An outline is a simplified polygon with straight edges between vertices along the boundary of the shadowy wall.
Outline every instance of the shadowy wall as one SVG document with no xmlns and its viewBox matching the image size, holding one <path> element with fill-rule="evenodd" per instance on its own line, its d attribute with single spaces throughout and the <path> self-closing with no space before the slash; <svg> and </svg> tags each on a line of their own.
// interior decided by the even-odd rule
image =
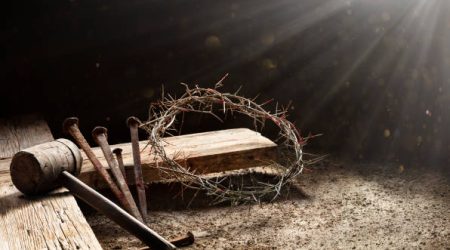
<svg viewBox="0 0 450 250">
<path fill-rule="evenodd" d="M 65 117 L 75 115 L 81 117 L 82 127 L 87 134 L 94 125 L 104 125 L 110 128 L 111 139 L 118 141 L 128 140 L 125 118 L 134 114 L 146 120 L 149 102 L 159 99 L 162 83 L 167 91 L 176 95 L 184 92 L 180 82 L 210 87 L 226 73 L 231 73 L 222 90 L 233 91 L 242 86 L 242 94 L 250 97 L 260 94 L 261 102 L 274 97 L 281 105 L 293 101 L 290 117 L 300 127 L 303 133 L 324 134 L 311 142 L 311 149 L 362 160 L 387 160 L 409 165 L 415 162 L 431 164 L 448 164 L 450 148 L 450 29 L 450 2 L 435 0 L 376 0 L 347 1 L 331 0 L 270 0 L 228 1 L 223 0 L 161 1 L 152 0 L 130 1 L 8 1 L 5 5 L 0 35 L 1 53 L 0 77 L 2 84 L 0 96 L 0 117 L 39 111 L 46 116 L 57 136 L 61 136 L 59 126 Z M 217 129 L 218 124 L 205 119 L 187 127 L 186 131 Z"/>
</svg>

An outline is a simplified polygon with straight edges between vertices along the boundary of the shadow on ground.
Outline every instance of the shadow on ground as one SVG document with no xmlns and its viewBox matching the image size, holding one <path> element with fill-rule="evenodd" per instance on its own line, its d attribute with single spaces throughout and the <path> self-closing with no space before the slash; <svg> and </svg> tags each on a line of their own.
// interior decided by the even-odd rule
<svg viewBox="0 0 450 250">
<path fill-rule="evenodd" d="M 170 183 L 154 183 L 146 185 L 147 202 L 149 211 L 171 211 L 208 209 L 216 207 L 227 207 L 239 205 L 244 205 L 243 203 L 239 204 L 231 204 L 231 202 L 222 202 L 218 203 L 214 197 L 207 195 L 206 191 L 187 188 L 179 182 L 174 182 Z M 271 193 L 261 199 L 261 203 L 275 202 L 279 202 L 287 200 L 297 200 L 308 199 L 309 196 L 296 184 L 290 184 L 284 186 L 281 190 L 280 195 L 272 201 L 275 193 Z M 254 173 L 230 177 L 224 181 L 236 183 L 248 183 L 261 182 L 275 184 L 277 180 L 275 176 L 265 174 Z M 96 213 L 94 209 L 90 207 L 81 200 L 77 200 L 84 214 L 91 214 Z M 110 191 L 101 189 L 101 193 L 116 203 L 118 203 Z M 136 199 L 135 186 L 130 186 L 130 187 Z M 226 186 L 228 184 L 222 183 Z"/>
<path fill-rule="evenodd" d="M 193 195 L 185 191 L 183 200 L 179 195 L 180 188 L 175 186 L 153 185 L 149 187 L 150 207 L 148 225 L 164 237 L 171 238 L 191 230 L 196 237 L 196 242 L 189 249 L 366 249 L 419 249 L 448 249 L 450 245 L 450 183 L 448 177 L 435 169 L 381 164 L 358 164 L 331 159 L 312 167 L 306 172 L 288 189 L 284 190 L 285 196 L 272 203 L 251 204 L 236 206 L 219 205 L 211 207 L 209 199 L 200 193 L 187 209 L 187 205 Z M 138 249 L 144 246 L 138 240 L 104 217 L 93 212 L 85 216 L 105 249 Z"/>
</svg>

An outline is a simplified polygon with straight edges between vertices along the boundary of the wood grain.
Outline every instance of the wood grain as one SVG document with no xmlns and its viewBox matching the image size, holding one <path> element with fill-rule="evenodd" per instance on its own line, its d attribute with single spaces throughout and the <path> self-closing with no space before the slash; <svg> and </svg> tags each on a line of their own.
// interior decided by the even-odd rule
<svg viewBox="0 0 450 250">
<path fill-rule="evenodd" d="M 38 144 L 51 140 L 53 140 L 50 130 L 45 121 L 37 114 L 32 114 L 13 118 L 8 120 L 4 119 L 0 119 L 0 159 L 3 159 L 11 157 L 17 152 L 21 150 L 32 146 Z"/>
<path fill-rule="evenodd" d="M 73 196 L 64 189 L 59 189 L 48 195 L 36 198 L 25 198 L 13 185 L 9 177 L 9 168 L 10 158 L 0 159 L 0 249 L 12 250 L 33 249 L 102 249 L 93 232 L 80 210 Z M 38 116 L 32 115 L 8 120 L 0 120 L 0 138 L 4 138 L 0 142 L 0 153 L 2 157 L 10 157 L 16 152 L 27 147 L 44 142 L 52 141 L 53 137 L 45 121 Z"/>
<path fill-rule="evenodd" d="M 276 159 L 276 144 L 259 133 L 245 128 L 240 128 L 177 136 L 164 138 L 164 146 L 167 154 L 186 163 L 190 170 L 199 174 L 203 174 L 255 167 Z M 148 141 L 141 141 L 140 144 L 143 176 L 145 181 L 149 182 L 161 180 L 158 170 L 155 167 L 156 163 L 161 163 L 160 159 L 155 159 L 154 155 L 150 154 L 150 147 L 147 146 Z M 87 158 L 83 157 L 82 171 L 79 178 L 89 185 L 99 188 L 105 187 L 105 183 L 97 175 L 93 166 Z M 122 154 L 128 180 L 133 184 L 133 161 L 131 143 L 125 143 L 110 146 L 114 148 L 122 148 Z M 95 154 L 104 165 L 107 166 L 106 162 L 99 148 L 93 148 Z"/>
</svg>

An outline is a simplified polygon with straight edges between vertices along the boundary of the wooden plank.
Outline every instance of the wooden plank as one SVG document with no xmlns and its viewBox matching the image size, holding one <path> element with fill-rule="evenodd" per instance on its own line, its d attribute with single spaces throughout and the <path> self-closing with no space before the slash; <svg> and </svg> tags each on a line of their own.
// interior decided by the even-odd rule
<svg viewBox="0 0 450 250">
<path fill-rule="evenodd" d="M 50 130 L 45 121 L 37 114 L 32 114 L 13 118 L 8 120 L 4 119 L 0 119 L 0 159 L 3 159 L 11 157 L 17 152 L 21 150 L 32 146 L 38 144 L 51 140 L 53 140 Z"/>
<path fill-rule="evenodd" d="M 48 195 L 32 199 L 24 197 L 13 185 L 9 177 L 9 168 L 10 158 L 0 160 L 0 249 L 12 250 L 33 249 L 102 249 L 93 232 L 80 210 L 73 196 L 62 188 Z M 40 143 L 51 141 L 53 137 L 45 121 L 36 115 L 32 115 L 8 120 L 0 120 L 0 152 L 2 157 L 9 157 L 21 149 Z"/>
<path fill-rule="evenodd" d="M 186 163 L 189 168 L 199 174 L 203 174 L 255 167 L 276 159 L 276 144 L 259 133 L 245 128 L 240 128 L 177 136 L 164 138 L 164 145 L 167 155 L 171 157 L 175 156 L 181 161 Z M 155 159 L 154 155 L 150 154 L 150 147 L 147 146 L 148 141 L 140 141 L 142 166 L 144 178 L 146 182 L 162 180 L 156 168 L 155 167 L 156 162 L 161 163 L 160 159 Z M 95 169 L 88 159 L 83 155 L 83 164 L 80 179 L 89 185 L 96 187 L 105 187 L 104 183 L 99 176 L 95 173 Z M 119 147 L 123 149 L 122 153 L 127 175 L 127 180 L 133 180 L 132 168 L 133 164 L 132 151 L 130 143 L 111 145 L 112 149 Z M 107 164 L 99 148 L 94 148 L 93 151 L 106 168 Z"/>
</svg>

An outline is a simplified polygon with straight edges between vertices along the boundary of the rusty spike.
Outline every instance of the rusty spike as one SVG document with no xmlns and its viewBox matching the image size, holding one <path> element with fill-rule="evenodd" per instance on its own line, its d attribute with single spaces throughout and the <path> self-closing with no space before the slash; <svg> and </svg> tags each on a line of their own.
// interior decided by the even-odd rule
<svg viewBox="0 0 450 250">
<path fill-rule="evenodd" d="M 186 232 L 188 233 L 184 236 L 178 237 L 170 241 L 174 246 L 179 247 L 184 247 L 189 246 L 193 244 L 195 240 L 195 238 L 192 232 Z"/>
<path fill-rule="evenodd" d="M 107 140 L 107 128 L 98 126 L 93 129 L 92 134 L 93 138 L 100 147 L 111 170 L 117 182 L 120 189 L 124 195 L 125 199 L 123 204 L 131 214 L 139 220 L 143 222 L 142 216 L 141 216 L 127 184 L 126 183 L 121 171 L 118 166 L 116 161 L 114 160 L 112 152 L 109 144 Z"/>
<path fill-rule="evenodd" d="M 122 153 L 123 150 L 120 148 L 116 148 L 112 151 L 116 157 L 117 162 L 120 169 L 126 182 L 127 182 L 127 178 L 126 171 L 124 165 Z"/>
<path fill-rule="evenodd" d="M 119 201 L 126 201 L 124 195 L 117 186 L 108 172 L 101 163 L 95 155 L 85 138 L 79 129 L 79 119 L 76 117 L 69 117 L 64 120 L 63 125 L 63 132 L 71 135 L 74 139 L 78 145 L 85 153 L 95 168 L 96 170 L 105 181 L 110 188 L 113 193 Z"/>
<path fill-rule="evenodd" d="M 138 130 L 140 122 L 136 117 L 132 116 L 127 119 L 127 124 L 130 130 L 130 134 L 133 154 L 134 166 L 135 181 L 138 195 L 139 206 L 142 216 L 146 220 L 147 218 L 147 203 L 146 194 L 143 177 L 142 170 L 140 154 L 139 143 L 139 139 Z"/>
</svg>

